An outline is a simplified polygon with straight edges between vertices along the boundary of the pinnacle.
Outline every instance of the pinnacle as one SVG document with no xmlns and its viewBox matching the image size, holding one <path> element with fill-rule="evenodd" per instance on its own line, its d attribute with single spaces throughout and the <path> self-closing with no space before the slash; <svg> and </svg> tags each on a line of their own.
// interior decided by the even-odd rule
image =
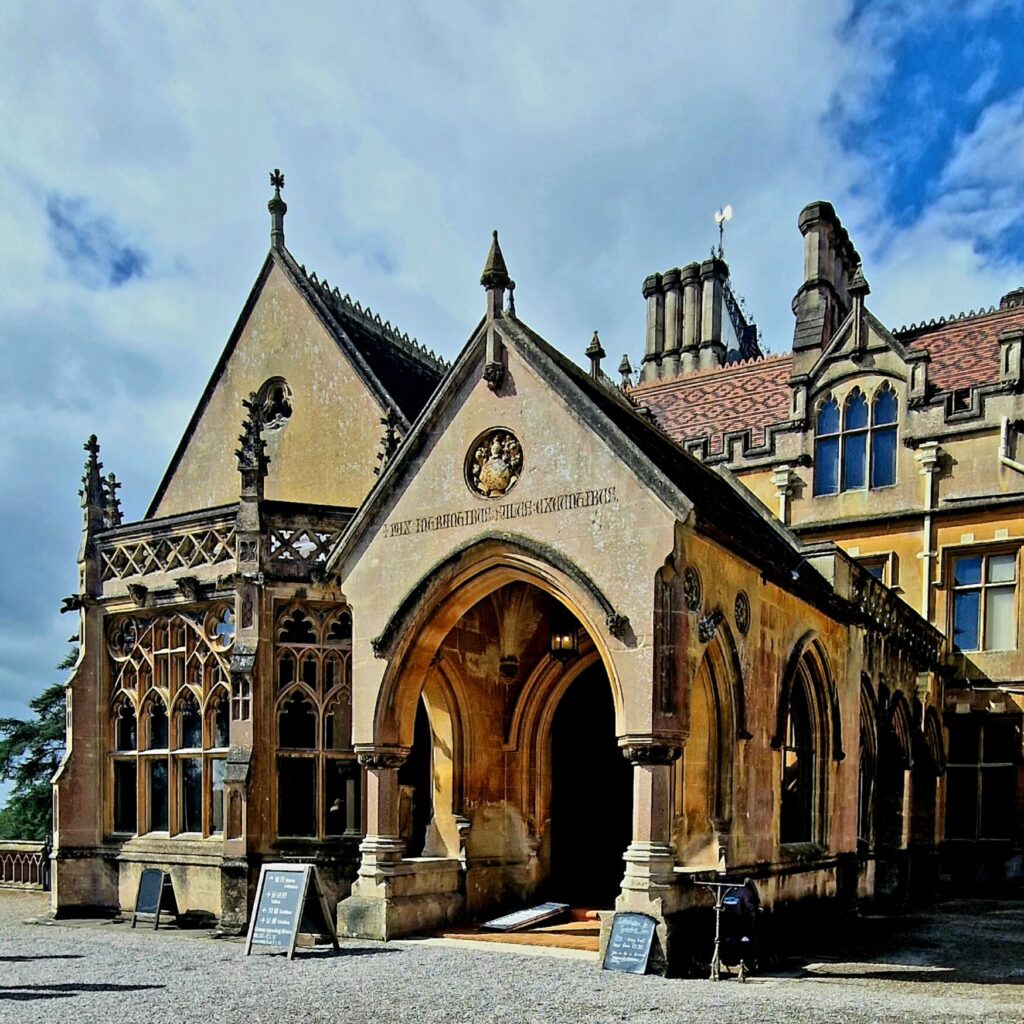
<svg viewBox="0 0 1024 1024">
<path fill-rule="evenodd" d="M 495 229 L 492 234 L 492 242 L 481 278 L 481 285 L 486 288 L 508 288 L 510 281 L 509 275 L 498 240 L 498 233 Z"/>
</svg>

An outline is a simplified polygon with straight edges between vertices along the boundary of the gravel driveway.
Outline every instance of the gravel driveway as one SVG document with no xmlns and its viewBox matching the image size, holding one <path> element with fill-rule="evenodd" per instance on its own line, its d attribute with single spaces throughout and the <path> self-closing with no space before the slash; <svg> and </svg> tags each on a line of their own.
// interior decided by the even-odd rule
<svg viewBox="0 0 1024 1024">
<path fill-rule="evenodd" d="M 1024 1021 L 1024 904 L 992 901 L 952 902 L 913 918 L 865 921 L 843 932 L 844 944 L 747 983 L 660 979 L 602 972 L 593 960 L 477 949 L 466 945 L 410 941 L 376 944 L 344 941 L 342 954 L 300 950 L 292 963 L 279 955 L 245 955 L 241 941 L 212 939 L 208 934 L 104 922 L 43 923 L 47 902 L 40 894 L 0 892 L 0 1022 L 155 1022 L 219 1024 L 302 1021 L 398 1024 L 583 1021 L 678 1022 L 786 1022 L 942 1022 L 983 1020 L 988 1024 Z"/>
</svg>

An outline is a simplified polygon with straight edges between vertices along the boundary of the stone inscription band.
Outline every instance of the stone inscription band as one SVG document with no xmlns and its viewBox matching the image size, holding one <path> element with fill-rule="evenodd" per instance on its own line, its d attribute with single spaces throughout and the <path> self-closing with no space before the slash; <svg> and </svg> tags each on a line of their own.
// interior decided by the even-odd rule
<svg viewBox="0 0 1024 1024">
<path fill-rule="evenodd" d="M 385 538 L 417 534 L 482 523 L 495 522 L 557 512 L 617 503 L 618 499 L 615 486 L 592 489 L 497 505 L 408 519 L 385 524 L 382 533 Z"/>
</svg>

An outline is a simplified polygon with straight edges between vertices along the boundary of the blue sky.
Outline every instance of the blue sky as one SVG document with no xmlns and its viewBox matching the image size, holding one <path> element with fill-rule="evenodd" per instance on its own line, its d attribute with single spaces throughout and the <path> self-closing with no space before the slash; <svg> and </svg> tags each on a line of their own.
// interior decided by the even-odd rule
<svg viewBox="0 0 1024 1024">
<path fill-rule="evenodd" d="M 613 362 L 642 351 L 644 315 L 640 286 L 646 274 L 704 256 L 716 239 L 713 211 L 727 201 L 736 209 L 725 240 L 733 280 L 773 352 L 788 347 L 802 260 L 797 213 L 809 200 L 832 200 L 864 259 L 874 312 L 891 325 L 993 303 L 1024 280 L 1024 15 L 1020 0 L 789 1 L 727 0 L 705 5 L 542 3 L 351 4 L 58 3 L 13 1 L 0 6 L 0 173 L 5 245 L 0 250 L 0 342 L 3 346 L 0 518 L 0 715 L 20 714 L 29 696 L 52 679 L 75 623 L 57 614 L 60 598 L 74 588 L 80 512 L 77 496 L 85 436 L 99 434 L 106 468 L 119 473 L 127 516 L 141 516 L 242 304 L 268 246 L 268 170 L 286 171 L 287 243 L 298 259 L 446 356 L 455 355 L 483 309 L 478 279 L 492 228 L 499 228 L 523 318 L 578 360 L 596 327 Z"/>
</svg>

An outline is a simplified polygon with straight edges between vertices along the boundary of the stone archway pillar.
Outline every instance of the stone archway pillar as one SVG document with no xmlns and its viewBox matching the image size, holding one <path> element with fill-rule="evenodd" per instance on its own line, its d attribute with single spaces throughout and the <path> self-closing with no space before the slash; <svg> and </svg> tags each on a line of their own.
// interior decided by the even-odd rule
<svg viewBox="0 0 1024 1024">
<path fill-rule="evenodd" d="M 366 770 L 366 835 L 359 848 L 362 856 L 358 875 L 360 880 L 369 879 L 375 885 L 381 883 L 402 860 L 405 845 L 400 837 L 398 770 L 405 762 L 409 752 L 404 747 L 385 750 L 360 751 L 357 760 Z"/>
<path fill-rule="evenodd" d="M 361 748 L 357 747 L 358 761 L 367 771 L 366 834 L 360 846 L 361 862 L 349 897 L 339 902 L 337 909 L 338 934 L 342 936 L 384 940 L 431 929 L 455 919 L 463 904 L 459 888 L 460 861 L 449 858 L 424 858 L 404 859 L 404 842 L 400 836 L 398 772 L 410 752 L 405 747 L 379 747 Z"/>
<path fill-rule="evenodd" d="M 602 918 L 600 955 L 603 960 L 615 915 L 621 913 L 642 913 L 654 918 L 657 922 L 648 968 L 649 972 L 664 975 L 670 970 L 672 936 L 669 917 L 680 908 L 679 888 L 675 885 L 675 858 L 672 844 L 673 790 L 674 763 L 682 754 L 682 746 L 654 739 L 635 740 L 630 738 L 623 744 L 622 751 L 633 767 L 633 838 L 624 856 L 625 873 L 621 890 L 615 904 L 615 913 Z"/>
<path fill-rule="evenodd" d="M 630 897 L 634 893 L 642 902 L 656 900 L 663 901 L 674 893 L 674 852 L 672 844 L 673 783 L 673 764 L 681 754 L 681 747 L 665 743 L 628 743 L 623 748 L 623 753 L 633 766 L 633 838 L 624 856 L 626 867 L 620 900 L 635 903 Z"/>
</svg>

